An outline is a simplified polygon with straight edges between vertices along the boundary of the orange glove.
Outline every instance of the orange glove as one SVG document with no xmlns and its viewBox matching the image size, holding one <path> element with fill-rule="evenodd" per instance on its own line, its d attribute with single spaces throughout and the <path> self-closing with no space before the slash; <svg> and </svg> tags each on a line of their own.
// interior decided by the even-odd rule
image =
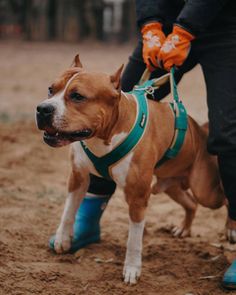
<svg viewBox="0 0 236 295">
<path fill-rule="evenodd" d="M 157 57 L 159 52 L 162 45 L 163 44 L 166 37 L 162 31 L 162 24 L 158 22 L 154 22 L 144 25 L 141 31 L 143 39 L 143 59 L 147 67 L 150 71 L 153 71 L 157 66 L 158 68 Z"/>
<path fill-rule="evenodd" d="M 161 49 L 158 56 L 158 60 L 163 67 L 168 71 L 170 71 L 170 68 L 174 66 L 181 66 L 184 62 L 188 55 L 190 51 L 191 45 L 191 41 L 195 39 L 195 37 L 190 33 L 181 27 L 177 26 L 179 25 L 174 25 L 173 32 L 169 35 L 167 36 L 166 40 L 161 48 Z"/>
</svg>

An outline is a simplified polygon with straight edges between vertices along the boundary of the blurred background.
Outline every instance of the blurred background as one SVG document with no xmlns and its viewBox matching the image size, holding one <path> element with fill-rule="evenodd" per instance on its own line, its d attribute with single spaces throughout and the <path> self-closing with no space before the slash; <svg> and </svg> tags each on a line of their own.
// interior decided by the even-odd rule
<svg viewBox="0 0 236 295">
<path fill-rule="evenodd" d="M 3 39 L 17 38 L 34 41 L 43 41 L 54 40 L 75 42 L 90 38 L 101 41 L 111 41 L 126 42 L 135 36 L 136 29 L 134 7 L 134 0 L 43 0 L 0 0 L 0 38 Z"/>
</svg>

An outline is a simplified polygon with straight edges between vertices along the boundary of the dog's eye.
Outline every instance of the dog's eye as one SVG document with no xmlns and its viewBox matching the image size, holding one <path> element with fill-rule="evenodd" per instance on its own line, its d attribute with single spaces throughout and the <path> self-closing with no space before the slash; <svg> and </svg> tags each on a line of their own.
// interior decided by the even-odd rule
<svg viewBox="0 0 236 295">
<path fill-rule="evenodd" d="M 53 95 L 53 91 L 52 87 L 48 87 L 48 97 L 52 97 Z"/>
<path fill-rule="evenodd" d="M 80 94 L 76 92 L 74 92 L 70 94 L 70 96 L 71 100 L 76 101 L 80 101 L 85 99 L 85 97 Z"/>
</svg>

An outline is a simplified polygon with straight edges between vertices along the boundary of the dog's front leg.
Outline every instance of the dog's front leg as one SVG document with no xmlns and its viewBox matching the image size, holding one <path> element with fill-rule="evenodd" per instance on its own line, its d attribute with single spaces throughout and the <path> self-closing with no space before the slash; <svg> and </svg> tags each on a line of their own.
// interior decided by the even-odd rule
<svg viewBox="0 0 236 295">
<path fill-rule="evenodd" d="M 145 221 L 143 220 L 140 222 L 133 222 L 130 218 L 129 227 L 129 233 L 128 237 L 126 255 L 123 273 L 125 283 L 135 284 L 140 276 L 141 272 L 142 262 L 142 243 L 143 233 Z"/>
<path fill-rule="evenodd" d="M 129 233 L 128 237 L 126 255 L 123 272 L 124 282 L 130 284 L 135 284 L 140 276 L 141 272 L 142 262 L 142 244 L 143 234 L 145 222 L 144 217 L 148 199 L 150 195 L 150 185 L 146 192 L 142 190 L 133 190 L 132 195 L 127 196 L 127 201 L 129 205 L 129 214 L 130 218 L 129 225 Z M 136 195 L 134 196 L 135 192 L 136 191 Z M 144 192 L 143 194 L 140 192 Z"/>
<path fill-rule="evenodd" d="M 89 182 L 89 174 L 85 171 L 72 171 L 69 178 L 68 191 L 68 195 L 65 204 L 64 209 L 59 226 L 56 232 L 54 247 L 55 251 L 59 254 L 65 252 L 69 250 L 71 246 L 71 240 L 73 236 L 73 227 L 75 215 L 84 196 L 86 194 Z"/>
</svg>

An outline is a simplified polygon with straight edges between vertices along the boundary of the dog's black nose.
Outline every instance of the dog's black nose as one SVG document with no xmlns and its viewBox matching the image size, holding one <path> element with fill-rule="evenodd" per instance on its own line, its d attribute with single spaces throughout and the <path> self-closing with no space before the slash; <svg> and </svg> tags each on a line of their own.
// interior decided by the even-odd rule
<svg viewBox="0 0 236 295">
<path fill-rule="evenodd" d="M 43 103 L 37 106 L 37 112 L 38 112 L 43 115 L 51 115 L 54 111 L 54 106 L 50 104 L 47 104 Z"/>
<path fill-rule="evenodd" d="M 36 110 L 36 115 L 37 125 L 39 129 L 43 130 L 47 127 L 51 127 L 52 125 L 53 116 L 55 109 L 55 108 L 52 104 L 46 103 L 42 103 L 36 107 L 37 112 Z"/>
</svg>

